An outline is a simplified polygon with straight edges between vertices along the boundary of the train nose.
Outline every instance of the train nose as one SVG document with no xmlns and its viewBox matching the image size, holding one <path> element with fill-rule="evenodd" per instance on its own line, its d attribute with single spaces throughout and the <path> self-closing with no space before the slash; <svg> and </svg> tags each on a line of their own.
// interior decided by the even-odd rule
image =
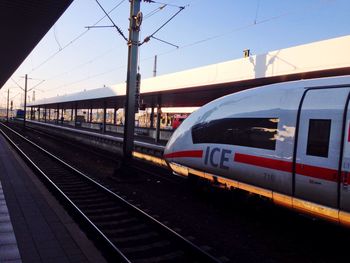
<svg viewBox="0 0 350 263">
<path fill-rule="evenodd" d="M 182 147 L 179 145 L 182 145 L 182 138 L 176 134 L 174 133 L 170 139 L 169 140 L 164 150 L 163 156 L 165 160 L 169 162 L 173 161 L 174 157 L 174 154 Z"/>
<path fill-rule="evenodd" d="M 170 159 L 170 155 L 173 151 L 173 146 L 168 144 L 170 143 L 168 142 L 164 150 L 164 151 L 163 155 L 164 159 L 168 160 Z"/>
<path fill-rule="evenodd" d="M 174 153 L 184 144 L 182 142 L 185 136 L 186 136 L 183 130 L 184 129 L 180 127 L 183 125 L 180 125 L 175 131 L 169 140 L 164 150 L 163 158 L 164 157 L 167 161 L 172 161 Z"/>
</svg>

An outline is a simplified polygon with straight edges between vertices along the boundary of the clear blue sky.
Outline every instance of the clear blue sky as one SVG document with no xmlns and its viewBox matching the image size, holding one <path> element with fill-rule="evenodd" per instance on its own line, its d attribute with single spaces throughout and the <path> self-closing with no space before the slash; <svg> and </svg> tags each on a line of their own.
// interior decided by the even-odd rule
<svg viewBox="0 0 350 263">
<path fill-rule="evenodd" d="M 350 0 L 221 0 L 217 1 L 203 0 L 160 0 L 160 2 L 187 7 L 155 36 L 179 46 L 179 50 L 154 39 L 140 48 L 140 70 L 143 78 L 151 77 L 153 69 L 153 57 L 158 54 L 158 75 L 174 72 L 242 57 L 242 51 L 248 47 L 254 55 L 274 50 L 350 34 Z M 41 63 L 86 30 L 85 27 L 93 24 L 104 15 L 94 0 L 75 0 L 69 8 L 56 23 L 13 75 L 14 80 L 23 85 L 22 76 L 27 73 L 34 79 L 30 81 L 29 88 L 41 80 L 45 80 L 37 89 L 35 98 L 49 97 L 120 83 L 125 81 L 126 77 L 127 45 L 114 28 L 91 29 L 79 39 L 60 52 L 46 63 Z M 141 30 L 141 39 L 152 33 L 179 9 L 168 5 L 154 15 L 144 19 Z M 128 35 L 129 0 L 125 0 L 111 15 L 115 22 Z M 6 90 L 10 87 L 11 97 L 15 96 L 15 106 L 19 104 L 21 96 L 13 81 L 9 80 L 0 91 L 0 106 L 5 106 Z M 163 5 L 142 3 L 141 8 L 145 16 Z M 100 0 L 101 4 L 109 11 L 122 0 Z M 106 17 L 97 25 L 111 25 Z"/>
</svg>

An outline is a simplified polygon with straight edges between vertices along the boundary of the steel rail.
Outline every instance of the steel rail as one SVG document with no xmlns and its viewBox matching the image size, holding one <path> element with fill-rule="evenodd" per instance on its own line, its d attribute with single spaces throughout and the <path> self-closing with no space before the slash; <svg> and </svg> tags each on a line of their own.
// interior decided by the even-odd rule
<svg viewBox="0 0 350 263">
<path fill-rule="evenodd" d="M 186 239 L 173 230 L 130 203 L 107 188 L 89 177 L 43 148 L 31 141 L 12 129 L 1 123 L 1 125 L 31 145 L 62 165 L 66 168 L 77 174 L 99 189 L 103 189 L 104 192 L 121 202 L 125 206 L 141 215 L 160 229 L 167 232 L 167 236 L 170 236 L 177 241 L 186 246 L 187 249 L 198 256 L 204 262 L 220 262 L 220 261 L 190 241 Z M 32 161 L 30 157 L 21 150 L 20 147 L 7 136 L 5 132 L 0 129 L 2 134 L 29 163 L 36 170 L 46 179 L 54 189 L 69 205 L 78 215 L 81 218 L 101 237 L 106 245 L 108 245 L 108 251 L 113 251 L 113 254 L 117 255 L 123 262 L 132 262 L 124 255 L 102 231 L 99 227 L 94 224 L 84 213 L 43 171 Z"/>
</svg>

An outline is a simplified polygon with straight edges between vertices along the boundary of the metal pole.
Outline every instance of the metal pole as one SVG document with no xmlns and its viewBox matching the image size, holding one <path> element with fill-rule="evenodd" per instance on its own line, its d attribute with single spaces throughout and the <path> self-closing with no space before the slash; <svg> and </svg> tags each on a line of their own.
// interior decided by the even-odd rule
<svg viewBox="0 0 350 263">
<path fill-rule="evenodd" d="M 152 105 L 150 117 L 150 128 L 154 128 L 154 106 Z"/>
<path fill-rule="evenodd" d="M 153 77 L 156 77 L 157 73 L 157 55 L 155 55 L 154 62 Z"/>
<path fill-rule="evenodd" d="M 27 100 L 27 81 L 28 77 L 26 73 L 25 78 L 25 87 L 24 102 L 24 114 L 23 125 L 25 128 L 26 124 L 26 116 Z"/>
<path fill-rule="evenodd" d="M 57 104 L 57 108 L 56 119 L 56 124 L 59 124 L 59 104 Z"/>
<path fill-rule="evenodd" d="M 106 131 L 106 123 L 107 113 L 107 109 L 106 102 L 104 103 L 103 116 L 103 120 L 102 133 L 105 133 Z"/>
<path fill-rule="evenodd" d="M 127 82 L 126 94 L 125 117 L 124 133 L 123 138 L 124 138 L 123 145 L 123 154 L 124 160 L 129 160 L 132 158 L 132 154 L 134 143 L 135 109 L 136 82 L 137 73 L 138 55 L 139 35 L 140 25 L 137 21 L 137 15 L 140 11 L 140 4 L 141 0 L 130 0 L 130 23 L 129 30 L 128 53 L 128 59 Z"/>
<path fill-rule="evenodd" d="M 116 125 L 117 121 L 117 109 L 115 106 L 114 110 L 114 114 L 113 117 L 114 115 L 113 124 Z"/>
<path fill-rule="evenodd" d="M 74 127 L 78 126 L 77 125 L 77 116 L 78 106 L 76 102 L 74 112 Z"/>
<path fill-rule="evenodd" d="M 9 90 L 8 88 L 7 99 L 7 122 L 9 122 Z"/>
<path fill-rule="evenodd" d="M 160 139 L 160 130 L 161 114 L 161 105 L 159 104 L 157 108 L 157 116 L 156 131 L 156 135 L 155 142 L 158 143 Z"/>
</svg>

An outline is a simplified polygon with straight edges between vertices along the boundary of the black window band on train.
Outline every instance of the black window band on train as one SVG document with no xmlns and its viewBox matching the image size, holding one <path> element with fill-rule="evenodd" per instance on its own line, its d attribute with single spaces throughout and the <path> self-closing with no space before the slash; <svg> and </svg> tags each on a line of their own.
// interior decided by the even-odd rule
<svg viewBox="0 0 350 263">
<path fill-rule="evenodd" d="M 208 122 L 196 124 L 192 129 L 192 139 L 194 144 L 206 143 L 234 145 L 266 149 L 271 150 L 275 150 L 276 144 L 277 127 L 279 119 L 277 118 L 225 118 L 223 119 L 215 120 Z"/>
<path fill-rule="evenodd" d="M 329 119 L 310 119 L 309 122 L 309 127 L 307 145 L 307 149 L 306 154 L 309 155 L 323 157 L 328 157 L 329 145 L 331 125 L 331 120 Z"/>
</svg>

